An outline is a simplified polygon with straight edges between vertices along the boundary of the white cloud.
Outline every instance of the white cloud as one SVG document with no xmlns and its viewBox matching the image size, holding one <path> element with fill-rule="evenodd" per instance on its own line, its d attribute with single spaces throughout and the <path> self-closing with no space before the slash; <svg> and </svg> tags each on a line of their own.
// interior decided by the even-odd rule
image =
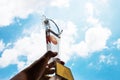
<svg viewBox="0 0 120 80">
<path fill-rule="evenodd" d="M 88 2 L 85 4 L 85 8 L 86 12 L 85 13 L 87 14 L 86 17 L 87 15 L 86 20 L 87 24 L 86 22 L 87 26 L 86 28 L 97 26 L 101 26 L 101 24 L 98 18 L 96 18 L 96 17 L 99 12 L 97 9 L 98 9 L 93 2 Z"/>
<path fill-rule="evenodd" d="M 6 49 L 3 53 L 1 57 L 0 58 L 0 67 L 5 67 L 9 65 L 11 63 L 12 64 L 16 63 L 17 59 L 17 54 L 20 53 L 16 51 L 18 50 L 12 49 Z"/>
<path fill-rule="evenodd" d="M 107 4 L 108 2 L 108 0 L 101 0 L 101 1 L 103 4 Z"/>
<path fill-rule="evenodd" d="M 89 16 L 93 16 L 94 12 L 94 7 L 92 3 L 91 2 L 87 2 L 85 5 L 86 11 L 87 9 L 87 14 L 89 14 Z"/>
<path fill-rule="evenodd" d="M 116 66 L 118 63 L 115 57 L 113 57 L 115 56 L 111 54 L 105 55 L 106 54 L 101 54 L 98 58 L 98 60 L 97 61 L 93 61 L 88 64 L 89 69 L 90 68 L 93 68 L 97 70 L 101 70 L 104 66 L 105 65 L 112 66 Z"/>
<path fill-rule="evenodd" d="M 5 48 L 5 44 L 1 39 L 0 42 L 0 52 Z"/>
<path fill-rule="evenodd" d="M 85 41 L 81 41 L 81 42 L 75 45 L 73 49 L 74 49 L 75 53 L 79 54 L 80 57 L 87 57 L 88 55 L 89 49 Z"/>
<path fill-rule="evenodd" d="M 111 32 L 108 28 L 100 27 L 95 27 L 88 29 L 86 32 L 85 38 L 85 42 L 86 42 L 90 50 L 90 52 L 98 51 L 103 49 L 107 47 L 106 45 L 107 41 L 109 38 L 111 34 Z"/>
<path fill-rule="evenodd" d="M 18 64 L 18 68 L 21 69 L 20 67 L 21 67 L 25 66 L 24 61 L 19 61 L 18 57 L 22 55 L 27 57 L 27 61 L 26 63 L 27 65 L 32 64 L 30 63 L 37 59 L 46 52 L 45 48 L 46 49 L 45 43 L 44 40 L 45 42 L 44 30 L 39 30 L 38 27 L 33 26 L 35 27 L 33 28 L 38 28 L 34 30 L 38 30 L 36 31 L 33 30 L 35 29 L 29 30 L 34 32 L 31 32 L 28 37 L 26 34 L 25 36 L 19 39 L 14 43 L 13 44 L 13 48 L 9 48 L 4 50 L 3 53 L 0 58 L 0 67 L 5 67 L 11 64 Z"/>
<path fill-rule="evenodd" d="M 19 61 L 17 66 L 18 68 L 18 70 L 22 70 L 25 66 L 26 65 L 25 62 L 21 61 Z"/>
<path fill-rule="evenodd" d="M 6 0 L 1 0 L 0 3 L 0 27 L 6 26 L 14 22 L 14 18 L 16 17 L 23 18 L 27 18 L 29 14 L 35 13 L 36 12 L 40 12 L 42 14 L 41 12 L 47 7 L 49 6 L 49 7 L 53 6 L 53 5 L 51 5 L 51 3 L 53 4 L 54 2 L 54 7 L 55 6 L 58 7 L 62 7 L 67 6 L 69 5 L 68 1 L 69 3 L 69 0 L 61 0 L 63 1 L 59 0 L 55 1 L 57 0 L 48 1 L 50 0 L 38 0 L 40 1 L 36 0 L 10 0 L 12 1 Z"/>
<path fill-rule="evenodd" d="M 85 40 L 82 41 L 75 45 L 74 49 L 75 49 L 74 51 L 80 55 L 82 57 L 86 57 L 90 54 L 94 53 L 94 52 L 103 50 L 103 49 L 107 48 L 107 41 L 109 38 L 111 34 L 111 31 L 107 28 L 102 26 L 102 25 L 98 18 L 97 17 L 96 19 L 94 14 L 97 12 L 95 6 L 92 4 L 94 3 L 88 2 L 85 4 L 85 7 L 87 11 L 88 14 L 87 15 L 86 22 L 88 23 L 86 23 L 88 27 L 85 33 Z M 91 25 L 91 27 L 88 26 Z"/>
<path fill-rule="evenodd" d="M 88 21 L 86 22 L 92 25 L 99 26 L 100 25 L 99 20 L 93 17 L 94 16 L 89 16 L 86 21 Z"/>
<path fill-rule="evenodd" d="M 62 7 L 69 7 L 69 0 L 52 0 L 51 2 L 51 6 Z"/>
<path fill-rule="evenodd" d="M 63 32 L 61 36 L 61 47 L 60 45 L 61 49 L 60 51 L 61 51 L 60 59 L 65 60 L 63 61 L 68 61 L 71 57 L 73 54 L 73 48 L 75 40 L 75 37 L 77 33 L 77 28 L 75 24 L 73 22 L 69 21 L 65 23 L 64 24 L 66 25 L 62 26 Z M 63 25 L 63 24 L 62 23 L 62 25 Z"/>
<path fill-rule="evenodd" d="M 116 61 L 114 56 L 111 54 L 107 55 L 100 55 L 99 60 L 99 64 L 104 63 L 104 64 L 113 65 L 117 65 L 117 61 Z"/>
<path fill-rule="evenodd" d="M 29 1 L 27 4 L 26 2 L 28 1 L 20 0 L 16 0 L 18 1 L 14 0 L 9 1 L 7 0 L 3 0 L 5 1 L 0 1 L 0 18 L 1 16 L 0 21 L 0 26 L 4 26 L 8 25 L 14 21 L 12 20 L 16 17 L 24 18 L 28 16 L 28 14 L 29 14 L 34 10 L 30 9 L 29 5 L 28 7 Z"/>
<path fill-rule="evenodd" d="M 111 35 L 111 31 L 109 29 L 102 27 L 94 27 L 90 28 L 86 31 L 85 36 L 85 40 L 80 42 L 80 43 L 76 45 L 75 49 L 76 53 L 78 53 L 81 57 L 85 57 L 88 56 L 89 53 L 91 53 L 102 50 L 108 46 L 106 46 L 107 40 L 108 40 L 110 35 Z"/>
<path fill-rule="evenodd" d="M 106 56 L 105 55 L 101 55 L 100 58 L 100 62 L 99 60 L 100 63 L 105 62 Z"/>
<path fill-rule="evenodd" d="M 119 39 L 112 44 L 116 45 L 117 48 L 120 49 L 120 39 Z"/>
</svg>

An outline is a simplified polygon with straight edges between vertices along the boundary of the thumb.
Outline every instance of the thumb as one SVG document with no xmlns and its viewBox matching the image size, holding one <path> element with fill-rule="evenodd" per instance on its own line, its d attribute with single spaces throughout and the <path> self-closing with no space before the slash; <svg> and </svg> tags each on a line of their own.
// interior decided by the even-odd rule
<svg viewBox="0 0 120 80">
<path fill-rule="evenodd" d="M 56 52 L 48 51 L 47 53 L 46 51 L 45 57 L 47 57 L 51 58 L 57 56 L 58 53 Z"/>
</svg>

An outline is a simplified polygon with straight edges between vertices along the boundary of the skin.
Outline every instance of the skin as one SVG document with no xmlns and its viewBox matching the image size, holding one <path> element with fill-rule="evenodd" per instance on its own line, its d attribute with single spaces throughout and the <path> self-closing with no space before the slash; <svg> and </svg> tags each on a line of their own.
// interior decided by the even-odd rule
<svg viewBox="0 0 120 80">
<path fill-rule="evenodd" d="M 49 60 L 57 55 L 57 53 L 55 52 L 48 51 L 48 52 L 36 61 L 26 68 L 17 74 L 12 78 L 9 80 L 49 80 L 50 77 L 46 75 L 51 74 L 52 74 L 56 71 L 50 68 L 56 67 L 55 66 L 55 62 L 53 62 L 49 64 L 48 63 Z M 64 62 L 63 62 L 58 59 L 56 59 L 57 61 L 64 65 Z"/>
</svg>

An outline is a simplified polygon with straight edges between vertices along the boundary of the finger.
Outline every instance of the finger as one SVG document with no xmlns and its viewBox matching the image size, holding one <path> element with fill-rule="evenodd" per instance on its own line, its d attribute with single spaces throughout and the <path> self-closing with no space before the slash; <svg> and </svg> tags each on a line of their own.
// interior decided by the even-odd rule
<svg viewBox="0 0 120 80">
<path fill-rule="evenodd" d="M 50 63 L 46 66 L 50 68 L 55 67 L 56 62 L 60 63 L 60 64 L 64 65 L 65 63 L 58 58 L 55 58 L 53 62 Z"/>
<path fill-rule="evenodd" d="M 46 68 L 55 68 L 56 62 L 57 62 L 63 65 L 65 64 L 62 60 L 61 62 L 59 58 L 55 58 L 55 61 L 51 62 L 52 63 L 47 64 Z"/>
<path fill-rule="evenodd" d="M 46 68 L 45 74 L 51 74 L 55 73 L 55 69 L 52 69 L 48 68 L 47 70 Z"/>
<path fill-rule="evenodd" d="M 57 56 L 57 52 L 48 51 L 45 55 L 45 57 L 51 57 L 49 58 Z"/>
<path fill-rule="evenodd" d="M 46 75 L 45 75 L 39 80 L 48 80 L 52 77 Z"/>
<path fill-rule="evenodd" d="M 55 58 L 55 61 L 63 65 L 66 63 L 62 61 L 58 58 Z"/>
<path fill-rule="evenodd" d="M 63 66 L 65 63 L 66 62 L 60 61 L 60 62 Z"/>
<path fill-rule="evenodd" d="M 55 66 L 55 62 L 52 62 L 48 64 L 48 68 L 56 67 Z"/>
</svg>

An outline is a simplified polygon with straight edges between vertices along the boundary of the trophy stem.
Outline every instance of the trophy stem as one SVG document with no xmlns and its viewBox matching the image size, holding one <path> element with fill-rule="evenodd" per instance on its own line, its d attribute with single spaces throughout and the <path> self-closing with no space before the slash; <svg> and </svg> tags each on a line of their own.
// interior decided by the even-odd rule
<svg viewBox="0 0 120 80">
<path fill-rule="evenodd" d="M 49 19 L 45 19 L 44 23 L 46 27 L 46 37 L 47 51 L 50 51 L 59 53 L 59 49 L 60 35 L 62 32 L 63 31 L 60 32 L 59 28 L 55 22 L 53 20 Z M 59 63 L 59 61 L 56 61 L 55 58 L 52 58 L 49 62 L 49 63 L 55 61 L 55 74 L 53 74 L 53 76 L 48 80 L 74 80 L 73 76 L 72 75 L 71 70 L 67 67 Z M 50 26 L 50 22 L 49 22 L 50 20 L 53 24 L 54 22 L 55 27 L 53 28 L 53 26 Z M 56 30 L 53 29 L 56 29 L 57 29 L 57 33 Z M 57 57 L 58 59 L 58 56 Z"/>
</svg>

